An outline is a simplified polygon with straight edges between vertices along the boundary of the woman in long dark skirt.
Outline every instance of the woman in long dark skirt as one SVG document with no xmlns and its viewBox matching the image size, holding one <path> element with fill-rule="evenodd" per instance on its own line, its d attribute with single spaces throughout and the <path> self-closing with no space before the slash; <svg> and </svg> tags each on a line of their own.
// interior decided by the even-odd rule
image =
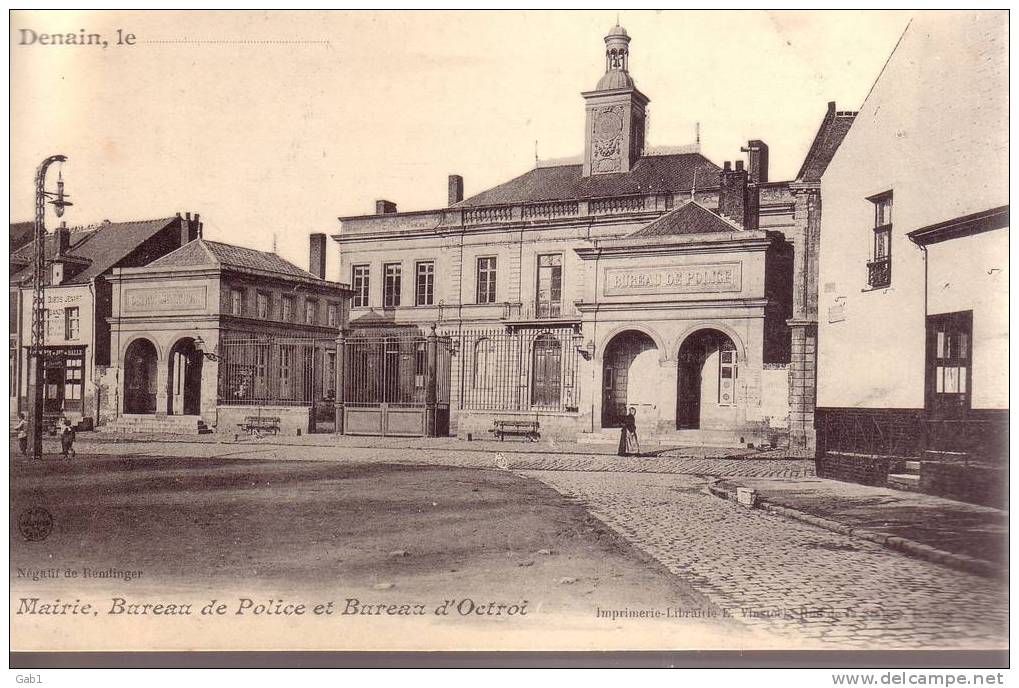
<svg viewBox="0 0 1019 688">
<path fill-rule="evenodd" d="M 620 456 L 626 456 L 630 454 L 631 448 L 635 448 L 639 455 L 639 444 L 637 444 L 636 426 L 635 417 L 636 413 L 635 408 L 631 407 L 627 415 L 623 417 L 619 444 L 617 454 Z"/>
</svg>

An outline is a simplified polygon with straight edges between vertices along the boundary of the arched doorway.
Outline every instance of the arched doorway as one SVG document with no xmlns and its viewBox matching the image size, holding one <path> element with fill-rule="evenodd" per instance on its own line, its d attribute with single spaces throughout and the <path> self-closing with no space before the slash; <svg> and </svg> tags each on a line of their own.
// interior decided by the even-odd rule
<svg viewBox="0 0 1019 688">
<path fill-rule="evenodd" d="M 146 339 L 138 339 L 130 343 L 125 353 L 124 362 L 125 373 L 124 382 L 124 412 L 128 414 L 154 414 L 156 409 L 157 367 L 158 354 L 154 344 Z"/>
<path fill-rule="evenodd" d="M 657 386 L 655 381 L 660 372 L 656 345 L 652 338 L 643 332 L 628 330 L 615 336 L 607 345 L 603 360 L 602 428 L 620 427 L 629 406 L 636 405 L 654 404 L 656 400 L 647 398 L 647 392 L 653 392 Z"/>
<path fill-rule="evenodd" d="M 723 427 L 734 421 L 736 401 L 736 381 L 738 377 L 737 353 L 735 345 L 727 335 L 715 329 L 704 329 L 693 333 L 684 340 L 679 351 L 677 385 L 677 429 L 696 429 L 713 426 Z"/>
<path fill-rule="evenodd" d="M 201 415 L 201 383 L 203 354 L 196 348 L 194 338 L 183 338 L 175 343 L 170 352 L 168 370 L 169 378 L 167 411 L 168 415 Z"/>
</svg>

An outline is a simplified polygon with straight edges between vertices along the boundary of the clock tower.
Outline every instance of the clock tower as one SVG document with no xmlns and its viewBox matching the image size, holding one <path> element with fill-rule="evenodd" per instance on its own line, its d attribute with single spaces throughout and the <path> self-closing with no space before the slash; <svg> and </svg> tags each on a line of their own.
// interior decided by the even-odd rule
<svg viewBox="0 0 1019 688">
<path fill-rule="evenodd" d="M 628 72 L 629 46 L 630 38 L 624 28 L 616 24 L 605 38 L 606 70 L 594 90 L 582 93 L 586 103 L 586 121 L 583 172 L 584 176 L 611 173 L 629 172 L 643 153 L 646 110 L 649 99 L 638 90 Z"/>
</svg>

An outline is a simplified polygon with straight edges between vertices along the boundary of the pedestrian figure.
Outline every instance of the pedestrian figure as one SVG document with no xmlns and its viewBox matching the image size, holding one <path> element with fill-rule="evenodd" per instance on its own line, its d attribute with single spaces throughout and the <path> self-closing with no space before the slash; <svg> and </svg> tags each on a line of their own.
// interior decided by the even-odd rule
<svg viewBox="0 0 1019 688">
<path fill-rule="evenodd" d="M 625 456 L 633 453 L 639 455 L 640 453 L 639 443 L 636 430 L 636 411 L 634 407 L 630 407 L 627 415 L 623 417 L 619 444 L 617 454 L 620 456 Z"/>
<path fill-rule="evenodd" d="M 15 430 L 17 436 L 20 454 L 23 456 L 27 455 L 28 435 L 27 431 L 28 423 L 24 412 L 18 412 L 18 421 Z"/>
<path fill-rule="evenodd" d="M 65 459 L 70 458 L 75 456 L 75 451 L 73 447 L 73 443 L 75 438 L 75 432 L 69 420 L 66 417 L 61 420 L 60 438 L 61 442 L 62 454 Z"/>
</svg>

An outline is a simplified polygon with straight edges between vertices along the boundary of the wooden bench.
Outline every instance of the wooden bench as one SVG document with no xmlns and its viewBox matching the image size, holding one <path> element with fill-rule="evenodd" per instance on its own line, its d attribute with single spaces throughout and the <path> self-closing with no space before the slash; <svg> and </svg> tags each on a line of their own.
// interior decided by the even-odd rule
<svg viewBox="0 0 1019 688">
<path fill-rule="evenodd" d="M 250 434 L 255 434 L 265 432 L 270 432 L 275 435 L 280 431 L 280 418 L 267 416 L 247 416 L 243 423 L 238 423 L 238 427 L 244 430 Z"/>
<path fill-rule="evenodd" d="M 518 420 L 496 420 L 492 422 L 494 427 L 489 431 L 496 435 L 502 442 L 506 435 L 522 435 L 535 442 L 540 438 L 540 425 L 538 421 Z"/>
</svg>

